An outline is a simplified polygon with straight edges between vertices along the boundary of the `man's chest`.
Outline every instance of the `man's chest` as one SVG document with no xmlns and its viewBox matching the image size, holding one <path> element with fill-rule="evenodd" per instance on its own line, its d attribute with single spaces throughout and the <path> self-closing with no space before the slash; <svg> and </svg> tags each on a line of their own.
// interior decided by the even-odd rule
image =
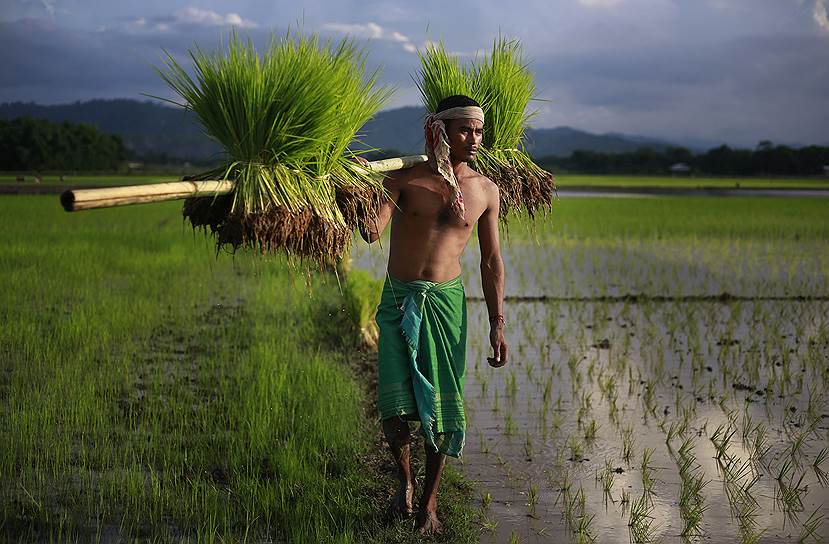
<svg viewBox="0 0 829 544">
<path fill-rule="evenodd" d="M 480 190 L 471 183 L 461 183 L 460 187 L 465 209 L 463 220 L 453 211 L 451 194 L 448 185 L 444 183 L 442 187 L 437 184 L 410 184 L 401 194 L 401 198 L 398 204 L 403 216 L 419 221 L 432 222 L 439 226 L 463 228 L 468 228 L 474 225 L 485 209 L 485 200 Z"/>
</svg>

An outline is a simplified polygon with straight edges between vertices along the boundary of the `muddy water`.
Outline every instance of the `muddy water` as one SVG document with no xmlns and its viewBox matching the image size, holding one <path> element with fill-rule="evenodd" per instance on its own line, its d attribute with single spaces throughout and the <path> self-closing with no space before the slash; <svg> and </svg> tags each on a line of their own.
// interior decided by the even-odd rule
<svg viewBox="0 0 829 544">
<path fill-rule="evenodd" d="M 484 516 L 498 526 L 482 534 L 482 542 L 505 542 L 515 532 L 526 543 L 579 539 L 563 517 L 562 488 L 567 480 L 585 493 L 585 515 L 594 516 L 587 532 L 599 542 L 629 542 L 629 504 L 622 503 L 624 491 L 634 500 L 643 495 L 641 459 L 645 447 L 654 449 L 650 464 L 654 469 L 652 539 L 677 542 L 684 526 L 678 505 L 681 485 L 676 454 L 684 438 L 689 438 L 699 470 L 709 482 L 702 490 L 706 508 L 699 532 L 714 542 L 734 542 L 761 533 L 760 542 L 798 541 L 800 526 L 784 516 L 774 476 L 790 457 L 792 438 L 810 422 L 809 397 L 820 395 L 811 408 L 817 421 L 797 457 L 800 467 L 794 480 L 805 472 L 800 488 L 807 488 L 795 513 L 801 523 L 816 509 L 828 515 L 829 495 L 810 466 L 819 450 L 827 445 L 827 401 L 823 388 L 827 355 L 825 320 L 829 304 L 776 302 L 725 304 L 710 302 L 639 305 L 575 303 L 521 303 L 508 306 L 507 321 L 520 324 L 520 333 L 510 335 L 514 358 L 509 369 L 495 370 L 486 366 L 484 345 L 469 344 L 467 403 L 470 431 L 463 464 L 465 474 L 481 483 L 481 493 L 490 493 L 493 499 Z M 742 524 L 732 519 L 732 505 L 711 437 L 720 424 L 737 429 L 727 455 L 748 463 L 752 448 L 743 443 L 743 428 L 748 428 L 746 444 L 757 435 L 750 430 L 761 421 L 767 426 L 769 453 L 747 466 L 761 476 L 749 492 L 757 501 L 757 512 Z M 755 312 L 780 316 L 781 328 L 759 339 L 756 334 Z M 470 304 L 470 323 L 486 328 L 486 309 L 482 301 Z M 669 424 L 684 421 L 683 412 L 689 412 L 686 430 L 666 445 Z M 778 362 L 785 352 L 792 377 L 786 386 Z M 810 345 L 807 337 L 819 338 L 813 324 L 823 322 L 823 345 Z M 630 458 L 625 460 L 622 435 L 627 431 L 633 439 Z M 600 481 L 608 466 L 614 477 L 606 496 Z M 757 373 L 746 368 L 745 358 L 760 357 Z M 680 323 L 673 335 L 664 323 Z M 531 498 L 533 485 L 537 488 L 537 505 Z M 650 384 L 653 401 L 646 401 Z"/>
<path fill-rule="evenodd" d="M 504 370 L 487 367 L 487 317 L 477 274 L 477 254 L 471 246 L 464 263 L 470 320 L 466 391 L 469 431 L 461 469 L 478 484 L 482 542 L 507 542 L 515 536 L 522 542 L 635 541 L 794 542 L 807 533 L 809 520 L 829 515 L 829 494 L 821 470 L 829 471 L 829 461 L 813 466 L 829 435 L 828 358 L 829 354 L 829 301 L 796 299 L 802 295 L 828 294 L 825 244 L 676 240 L 647 243 L 571 242 L 545 248 L 515 242 L 505 247 L 508 297 L 554 297 L 557 301 L 509 301 L 505 308 L 513 362 Z M 703 514 L 700 523 L 689 525 L 691 501 L 680 504 L 684 480 L 678 467 L 685 461 L 685 481 L 696 475 L 704 483 L 696 498 Z M 385 255 L 363 247 L 355 252 L 355 264 L 383 276 Z M 725 293 L 756 299 L 752 300 L 681 300 L 683 296 Z M 631 527 L 635 503 L 645 504 L 644 516 Z M 636 301 L 606 301 L 609 296 L 642 294 Z M 828 522 L 813 528 L 816 535 L 829 535 Z M 648 299 L 657 295 L 671 295 L 671 300 Z"/>
</svg>

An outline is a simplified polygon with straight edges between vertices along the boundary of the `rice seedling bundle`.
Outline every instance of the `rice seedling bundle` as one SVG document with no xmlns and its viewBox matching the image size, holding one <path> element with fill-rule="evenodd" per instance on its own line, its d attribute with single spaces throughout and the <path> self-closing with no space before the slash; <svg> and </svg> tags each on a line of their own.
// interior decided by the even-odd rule
<svg viewBox="0 0 829 544">
<path fill-rule="evenodd" d="M 442 99 L 457 94 L 466 94 L 481 104 L 486 119 L 482 145 L 475 160 L 475 168 L 498 185 L 501 193 L 501 215 L 503 219 L 511 209 L 524 209 L 532 218 L 536 212 L 550 209 L 555 188 L 554 176 L 537 166 L 521 148 L 527 124 L 533 115 L 527 108 L 536 90 L 532 74 L 523 58 L 523 50 L 520 42 L 501 37 L 495 40 L 490 54 L 465 66 L 445 50 L 442 43 L 430 45 L 420 56 L 421 66 L 417 83 L 424 105 L 429 112 L 434 112 Z"/>
<path fill-rule="evenodd" d="M 347 158 L 348 145 L 362 126 L 384 105 L 391 89 L 377 86 L 377 72 L 365 74 L 365 53 L 347 39 L 337 43 L 323 42 L 316 36 L 295 36 L 289 33 L 278 39 L 272 37 L 261 55 L 250 41 L 231 34 L 226 48 L 211 54 L 198 49 L 189 51 L 195 75 L 191 76 L 169 52 L 157 73 L 184 102 L 177 105 L 193 110 L 207 134 L 222 145 L 227 161 L 219 168 L 190 179 L 228 179 L 234 181 L 234 191 L 226 196 L 189 198 L 182 211 L 194 227 L 208 229 L 215 235 L 218 247 L 251 247 L 264 253 L 279 251 L 324 262 L 341 257 L 350 240 L 352 231 L 374 215 L 383 193 L 382 177 L 358 166 Z"/>
</svg>

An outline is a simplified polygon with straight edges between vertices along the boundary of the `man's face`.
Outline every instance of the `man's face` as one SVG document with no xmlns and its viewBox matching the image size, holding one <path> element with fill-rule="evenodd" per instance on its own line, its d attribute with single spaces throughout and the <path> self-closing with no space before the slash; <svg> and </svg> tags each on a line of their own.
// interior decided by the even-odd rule
<svg viewBox="0 0 829 544">
<path fill-rule="evenodd" d="M 483 134 L 483 122 L 473 119 L 452 119 L 445 121 L 447 137 L 450 148 L 450 159 L 456 162 L 467 162 L 474 159 L 482 140 Z"/>
</svg>

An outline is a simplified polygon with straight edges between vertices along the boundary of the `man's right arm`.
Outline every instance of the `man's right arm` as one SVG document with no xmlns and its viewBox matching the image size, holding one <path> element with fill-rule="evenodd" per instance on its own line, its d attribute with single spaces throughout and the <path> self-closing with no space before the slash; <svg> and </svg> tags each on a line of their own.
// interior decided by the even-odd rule
<svg viewBox="0 0 829 544">
<path fill-rule="evenodd" d="M 393 214 L 400 196 L 401 190 L 401 175 L 403 171 L 397 171 L 391 173 L 384 179 L 383 184 L 389 196 L 379 206 L 377 215 L 374 221 L 369 220 L 365 226 L 360 229 L 361 236 L 367 243 L 372 243 L 378 240 L 381 236 Z"/>
</svg>

